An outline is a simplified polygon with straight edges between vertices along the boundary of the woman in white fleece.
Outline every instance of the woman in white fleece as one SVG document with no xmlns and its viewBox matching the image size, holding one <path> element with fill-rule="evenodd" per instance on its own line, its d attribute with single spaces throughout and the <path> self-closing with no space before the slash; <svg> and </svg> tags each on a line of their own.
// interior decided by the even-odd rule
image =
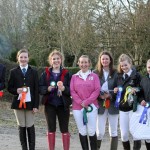
<svg viewBox="0 0 150 150">
<path fill-rule="evenodd" d="M 100 82 L 98 76 L 89 69 L 91 64 L 91 62 L 88 56 L 86 55 L 82 55 L 79 59 L 78 64 L 80 69 L 81 70 L 72 76 L 70 88 L 71 88 L 71 95 L 73 99 L 73 105 L 72 103 L 73 113 L 79 132 L 79 134 L 81 145 L 83 150 L 89 150 L 87 134 L 89 135 L 91 150 L 96 150 L 97 148 L 96 126 L 97 111 L 98 109 L 97 97 L 99 96 L 100 90 Z"/>
</svg>

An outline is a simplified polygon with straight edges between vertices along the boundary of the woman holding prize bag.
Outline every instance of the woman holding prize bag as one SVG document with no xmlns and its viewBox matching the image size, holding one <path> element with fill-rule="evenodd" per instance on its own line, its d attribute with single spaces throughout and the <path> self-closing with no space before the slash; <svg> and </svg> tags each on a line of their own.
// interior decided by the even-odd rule
<svg viewBox="0 0 150 150">
<path fill-rule="evenodd" d="M 87 135 L 89 135 L 91 150 L 97 150 L 97 146 L 96 127 L 96 121 L 98 108 L 98 104 L 97 99 L 99 95 L 100 89 L 100 84 L 98 76 L 90 70 L 91 62 L 88 56 L 87 55 L 83 55 L 79 58 L 78 62 L 78 66 L 79 64 L 80 71 L 73 75 L 71 79 L 70 90 L 71 88 L 71 94 L 73 101 L 72 107 L 73 111 L 73 113 L 77 127 L 79 131 L 79 136 L 81 145 L 83 150 L 89 150 L 89 147 Z"/>
<path fill-rule="evenodd" d="M 130 130 L 132 135 L 137 138 L 144 139 L 147 150 L 150 150 L 150 58 L 147 62 L 146 66 L 147 70 L 147 75 L 143 77 L 140 83 L 141 93 L 140 91 L 139 100 L 139 104 L 141 105 L 138 105 L 137 110 L 138 111 L 134 112 L 131 118 L 130 125 Z"/>
<path fill-rule="evenodd" d="M 63 149 L 65 150 L 69 150 L 70 144 L 70 135 L 68 130 L 70 111 L 70 106 L 71 102 L 70 93 L 70 82 L 71 76 L 67 69 L 63 68 L 62 65 L 64 59 L 62 54 L 59 51 L 55 50 L 49 54 L 48 61 L 50 65 L 50 67 L 46 67 L 44 72 L 42 74 L 39 81 L 39 86 L 40 94 L 43 95 L 42 100 L 42 102 L 45 106 L 45 115 L 47 123 L 48 128 L 48 132 L 47 134 L 48 140 L 49 150 L 54 150 L 55 148 L 55 142 L 56 122 L 56 116 L 58 119 L 59 125 L 62 135 Z"/>
<path fill-rule="evenodd" d="M 98 99 L 99 107 L 98 111 L 97 124 L 97 150 L 99 150 L 101 146 L 101 142 L 104 136 L 105 132 L 107 118 L 108 118 L 109 126 L 109 133 L 111 138 L 110 149 L 111 150 L 117 150 L 118 144 L 118 131 L 117 133 L 118 127 L 118 119 L 119 109 L 115 107 L 115 102 L 116 96 L 114 93 L 114 89 L 117 85 L 117 73 L 115 69 L 113 67 L 113 59 L 110 53 L 106 51 L 102 51 L 99 56 L 99 57 L 96 68 L 95 73 L 97 73 L 99 77 L 101 86 L 101 90 L 100 95 Z"/>
<path fill-rule="evenodd" d="M 11 107 L 14 111 L 18 125 L 20 142 L 22 147 L 22 150 L 28 150 L 27 143 L 27 134 L 28 136 L 28 140 L 29 150 L 35 150 L 35 136 L 34 119 L 34 115 L 38 110 L 39 105 L 38 82 L 38 75 L 37 71 L 30 66 L 28 65 L 29 59 L 29 54 L 27 49 L 21 49 L 17 54 L 17 58 L 19 65 L 19 66 L 10 70 L 10 74 L 8 82 L 8 91 L 12 94 L 14 95 Z"/>
<path fill-rule="evenodd" d="M 117 107 L 119 107 L 120 126 L 121 134 L 121 138 L 124 150 L 130 150 L 129 133 L 129 124 L 130 118 L 133 112 L 133 108 L 136 109 L 135 107 L 137 107 L 134 105 L 137 105 L 137 99 L 136 99 L 139 94 L 139 87 L 141 79 L 141 77 L 139 73 L 134 69 L 132 67 L 132 62 L 131 58 L 127 55 L 126 54 L 122 54 L 119 58 L 117 83 L 117 87 L 114 90 L 115 93 L 117 93 L 115 105 Z M 133 150 L 140 150 L 141 146 L 141 141 L 133 138 L 134 143 L 133 144 Z"/>
</svg>

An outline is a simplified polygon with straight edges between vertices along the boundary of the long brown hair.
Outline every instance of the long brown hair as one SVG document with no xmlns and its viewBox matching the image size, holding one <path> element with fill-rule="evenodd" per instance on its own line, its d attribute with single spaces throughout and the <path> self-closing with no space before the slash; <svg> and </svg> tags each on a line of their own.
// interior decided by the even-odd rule
<svg viewBox="0 0 150 150">
<path fill-rule="evenodd" d="M 101 59 L 102 55 L 106 55 L 109 56 L 110 60 L 109 69 L 109 73 L 111 76 L 114 72 L 114 65 L 113 67 L 114 63 L 113 65 L 113 59 L 110 53 L 111 52 L 106 51 L 102 51 L 99 55 L 97 65 L 96 66 L 96 70 L 97 74 L 101 77 L 103 76 L 103 67 L 101 61 Z"/>
</svg>

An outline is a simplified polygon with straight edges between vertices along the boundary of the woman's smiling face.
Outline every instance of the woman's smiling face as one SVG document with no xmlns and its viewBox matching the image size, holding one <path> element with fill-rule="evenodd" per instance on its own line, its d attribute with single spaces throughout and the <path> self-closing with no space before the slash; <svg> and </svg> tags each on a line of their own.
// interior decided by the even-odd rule
<svg viewBox="0 0 150 150">
<path fill-rule="evenodd" d="M 109 67 L 111 60 L 110 62 L 110 57 L 109 56 L 104 54 L 104 55 L 101 56 L 101 63 L 103 67 Z"/>
<path fill-rule="evenodd" d="M 130 70 L 132 65 L 126 60 L 121 62 L 120 61 L 120 66 L 124 73 L 128 73 Z"/>
<path fill-rule="evenodd" d="M 53 67 L 54 68 L 60 68 L 62 61 L 60 56 L 56 54 L 54 54 L 51 58 L 50 63 Z"/>
<path fill-rule="evenodd" d="M 89 70 L 90 64 L 89 59 L 87 58 L 81 57 L 79 60 L 78 64 L 80 69 L 83 71 L 81 72 L 87 72 Z"/>
<path fill-rule="evenodd" d="M 150 76 L 150 62 L 148 62 L 147 65 L 147 72 Z"/>
<path fill-rule="evenodd" d="M 20 53 L 20 55 L 18 57 L 18 61 L 21 66 L 24 67 L 28 64 L 29 60 L 28 53 L 24 52 Z"/>
</svg>

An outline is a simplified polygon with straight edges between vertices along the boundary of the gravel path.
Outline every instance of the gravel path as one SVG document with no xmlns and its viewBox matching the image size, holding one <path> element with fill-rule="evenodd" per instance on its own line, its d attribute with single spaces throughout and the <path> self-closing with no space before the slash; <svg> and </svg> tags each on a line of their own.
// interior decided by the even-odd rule
<svg viewBox="0 0 150 150">
<path fill-rule="evenodd" d="M 13 112 L 10 108 L 10 103 L 2 101 L 0 101 L 0 150 L 21 150 L 20 144 L 19 141 L 18 132 L 15 118 Z M 41 106 L 38 114 L 36 114 L 35 122 L 36 136 L 36 150 L 48 150 L 47 144 L 46 131 L 46 125 L 45 118 L 43 112 L 43 107 Z M 71 115 L 70 120 L 70 127 L 69 125 L 71 135 L 71 139 L 70 150 L 81 150 L 80 141 L 79 143 L 78 132 L 73 118 Z M 101 150 L 109 150 L 110 145 L 109 142 L 108 129 L 106 129 L 106 134 L 102 143 Z M 63 150 L 62 146 L 61 135 L 58 128 L 58 130 L 56 134 L 56 150 Z M 118 150 L 123 150 L 122 145 L 120 139 L 120 134 L 119 137 L 119 141 Z M 143 141 L 141 150 L 146 150 L 144 143 Z"/>
</svg>

